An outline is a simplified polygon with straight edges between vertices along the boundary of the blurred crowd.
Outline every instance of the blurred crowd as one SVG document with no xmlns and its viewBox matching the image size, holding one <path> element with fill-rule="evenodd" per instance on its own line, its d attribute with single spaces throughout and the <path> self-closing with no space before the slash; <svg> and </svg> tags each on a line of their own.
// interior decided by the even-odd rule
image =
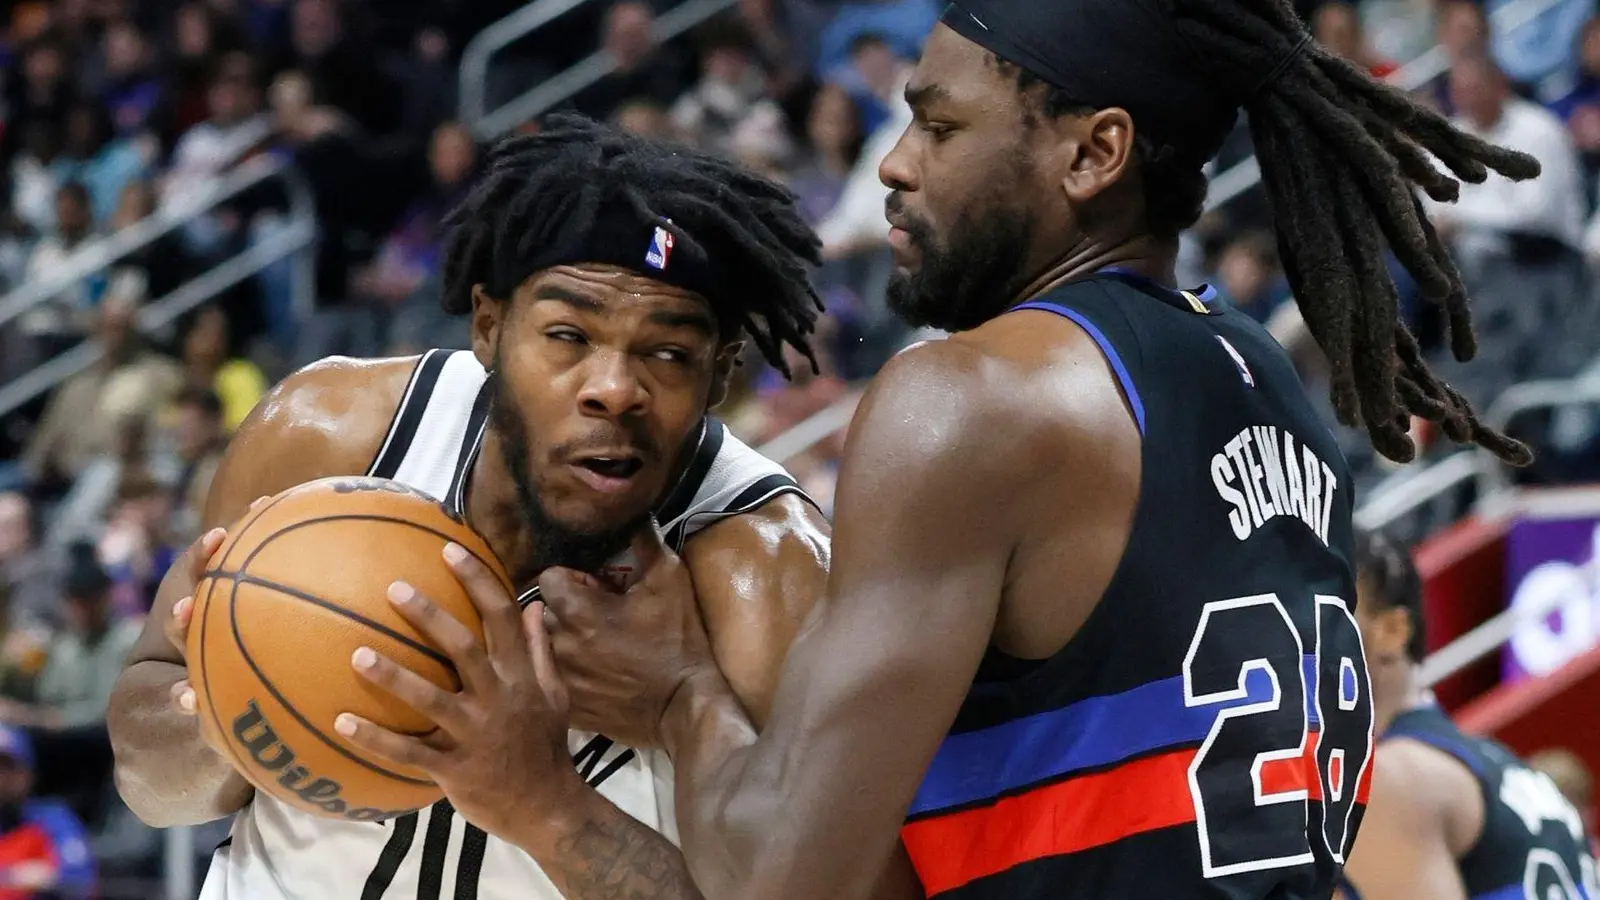
<svg viewBox="0 0 1600 900">
<path fill-rule="evenodd" d="M 211 0 L 155 4 L 110 0 L 7 2 L 0 46 L 0 293 L 35 290 L 42 300 L 10 319 L 0 298 L 0 389 L 82 345 L 99 359 L 49 393 L 0 416 L 0 837 L 24 827 L 91 848 L 102 896 L 151 896 L 161 838 L 132 819 L 111 792 L 103 720 L 110 687 L 168 564 L 196 534 L 204 496 L 230 434 L 276 378 L 326 354 L 379 355 L 466 344 L 466 327 L 438 311 L 441 220 L 471 183 L 485 146 L 455 119 L 459 53 L 474 33 L 521 4 L 507 0 Z M 913 335 L 883 305 L 890 268 L 877 167 L 910 118 L 900 93 L 923 40 L 940 13 L 940 0 L 742 0 L 683 36 L 661 42 L 655 23 L 672 3 L 595 0 L 497 58 L 485 89 L 491 108 L 601 49 L 613 66 L 565 105 L 633 132 L 686 142 L 732 157 L 789 185 L 822 238 L 825 263 L 814 278 L 830 310 L 816 337 L 820 372 L 797 364 L 792 382 L 750 357 L 720 415 L 757 445 L 848 397 Z M 1513 384 L 1537 378 L 1600 378 L 1600 302 L 1590 270 L 1600 263 L 1600 32 L 1594 0 L 1558 0 L 1528 25 L 1502 34 L 1490 25 L 1494 11 L 1521 0 L 1301 0 L 1318 41 L 1378 77 L 1407 76 L 1400 64 L 1441 43 L 1448 66 L 1417 90 L 1466 130 L 1540 158 L 1543 178 L 1464 185 L 1457 205 L 1429 208 L 1475 299 L 1480 357 L 1466 367 L 1452 361 L 1439 311 L 1422 304 L 1395 265 L 1405 312 L 1441 371 L 1482 408 Z M 1326 406 L 1326 368 L 1299 319 L 1277 257 L 1270 210 L 1257 190 L 1209 213 L 1185 239 L 1182 280 L 1213 283 L 1290 348 L 1313 396 Z M 1542 451 L 1529 480 L 1600 479 L 1600 420 L 1581 411 L 1521 418 L 1513 426 Z M 281 237 L 306 208 L 316 218 L 316 248 L 233 281 L 201 303 L 182 302 L 183 285 Z M 824 505 L 829 505 L 842 436 L 833 435 L 786 463 Z M 1341 430 L 1364 489 L 1389 474 L 1358 432 Z M 215 204 L 218 186 L 239 171 L 286 162 L 292 179 L 268 178 Z M 105 242 L 157 223 L 166 230 L 133 253 L 111 254 Z M 1250 155 L 1244 122 L 1215 165 L 1223 171 Z M 1415 436 L 1429 456 L 1451 449 L 1420 427 Z"/>
</svg>

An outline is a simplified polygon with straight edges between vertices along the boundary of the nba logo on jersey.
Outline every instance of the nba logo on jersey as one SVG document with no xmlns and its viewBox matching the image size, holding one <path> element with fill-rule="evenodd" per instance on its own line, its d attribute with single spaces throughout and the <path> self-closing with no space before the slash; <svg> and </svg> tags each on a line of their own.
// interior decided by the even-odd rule
<svg viewBox="0 0 1600 900">
<path fill-rule="evenodd" d="M 1241 377 L 1245 384 L 1253 388 L 1255 384 L 1253 374 L 1242 356 L 1233 345 L 1220 335 L 1215 335 L 1216 339 L 1231 358 L 1239 371 Z"/>
<path fill-rule="evenodd" d="M 645 256 L 646 263 L 655 269 L 662 270 L 666 268 L 674 243 L 674 238 L 671 232 L 660 226 L 656 226 L 653 235 L 650 246 Z"/>
</svg>

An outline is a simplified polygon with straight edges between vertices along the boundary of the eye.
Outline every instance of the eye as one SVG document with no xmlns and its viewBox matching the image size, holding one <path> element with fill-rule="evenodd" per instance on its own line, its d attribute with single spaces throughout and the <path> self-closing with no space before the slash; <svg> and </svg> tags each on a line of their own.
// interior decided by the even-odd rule
<svg viewBox="0 0 1600 900">
<path fill-rule="evenodd" d="M 545 336 L 553 340 L 567 343 L 578 344 L 587 343 L 587 338 L 583 333 L 575 329 L 567 328 L 558 328 L 545 331 Z"/>
<path fill-rule="evenodd" d="M 663 347 L 652 351 L 649 355 L 652 359 L 656 359 L 680 365 L 687 364 L 690 360 L 690 355 L 685 349 L 674 347 Z"/>
<path fill-rule="evenodd" d="M 955 126 L 944 123 L 939 123 L 924 121 L 920 123 L 921 129 L 931 137 L 936 142 L 941 142 L 945 140 L 955 132 Z"/>
</svg>

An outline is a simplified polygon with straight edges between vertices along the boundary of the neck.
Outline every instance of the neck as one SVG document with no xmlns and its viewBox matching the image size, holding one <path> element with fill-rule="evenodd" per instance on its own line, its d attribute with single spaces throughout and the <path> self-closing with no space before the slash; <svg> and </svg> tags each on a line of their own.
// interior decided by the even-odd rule
<svg viewBox="0 0 1600 900">
<path fill-rule="evenodd" d="M 535 552 L 529 523 L 523 514 L 511 474 L 507 468 L 499 437 L 494 429 L 487 429 L 483 443 L 467 476 L 464 498 L 465 516 L 469 525 L 483 537 L 514 579 L 536 576 L 547 565 L 546 561 L 533 559 Z"/>
<path fill-rule="evenodd" d="M 1121 268 L 1147 278 L 1161 285 L 1177 287 L 1175 273 L 1178 245 L 1176 237 L 1164 238 L 1146 233 L 1112 243 L 1100 242 L 1087 238 L 1048 266 L 1019 292 L 1017 302 L 1024 302 L 1071 281 L 1110 267 Z"/>
<path fill-rule="evenodd" d="M 1417 677 L 1417 666 L 1408 660 L 1372 667 L 1369 672 L 1374 700 L 1374 727 L 1376 733 L 1382 734 L 1399 715 L 1425 702 L 1430 696 Z"/>
</svg>

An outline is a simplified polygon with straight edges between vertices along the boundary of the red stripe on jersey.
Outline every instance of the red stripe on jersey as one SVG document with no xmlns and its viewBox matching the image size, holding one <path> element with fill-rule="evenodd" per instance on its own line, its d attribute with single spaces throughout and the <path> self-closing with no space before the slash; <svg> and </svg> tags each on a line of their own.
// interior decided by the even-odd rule
<svg viewBox="0 0 1600 900">
<path fill-rule="evenodd" d="M 1104 771 L 1065 780 L 999 799 L 991 804 L 907 823 L 902 830 L 902 838 L 929 898 L 1033 860 L 1078 852 L 1145 832 L 1194 822 L 1195 814 L 1187 773 L 1198 751 L 1192 748 L 1142 758 Z M 1261 794 L 1267 795 L 1306 790 L 1309 801 L 1322 800 L 1316 760 L 1317 731 L 1308 734 L 1304 750 L 1298 757 L 1268 761 L 1261 765 Z M 1357 803 L 1366 803 L 1371 781 L 1371 765 L 1357 786 Z"/>
<path fill-rule="evenodd" d="M 1186 774 L 1196 750 L 1186 749 L 1140 759 L 1103 772 L 1077 777 L 998 800 L 994 804 L 908 823 L 902 830 L 902 838 L 929 897 L 1031 860 L 1081 851 L 1138 833 L 1193 822 L 1195 817 Z"/>
</svg>

